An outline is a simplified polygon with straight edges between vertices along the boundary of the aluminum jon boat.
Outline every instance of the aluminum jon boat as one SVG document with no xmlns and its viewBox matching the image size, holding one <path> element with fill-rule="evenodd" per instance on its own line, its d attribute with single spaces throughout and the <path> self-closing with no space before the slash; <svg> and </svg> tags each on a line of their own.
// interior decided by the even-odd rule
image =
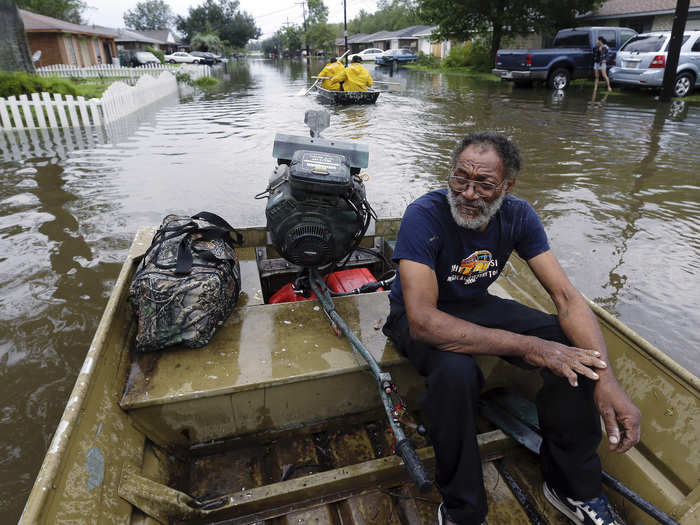
<svg viewBox="0 0 700 525">
<path fill-rule="evenodd" d="M 317 89 L 317 96 L 323 101 L 331 104 L 340 105 L 365 104 L 374 104 L 379 96 L 380 91 L 370 89 L 366 91 L 347 91 L 327 90 L 318 86 Z"/>
<path fill-rule="evenodd" d="M 392 454 L 392 440 L 380 407 L 375 381 L 344 338 L 336 336 L 315 300 L 266 304 L 272 293 L 295 276 L 295 267 L 277 257 L 264 227 L 241 228 L 245 243 L 239 250 L 244 287 L 237 308 L 206 347 L 199 349 L 176 348 L 149 354 L 134 353 L 134 320 L 127 309 L 126 296 L 139 259 L 149 245 L 154 231 L 144 227 L 136 235 L 27 502 L 20 524 L 92 523 L 101 524 L 207 523 L 322 524 L 434 524 L 440 498 L 436 490 L 421 495 L 409 480 L 400 458 Z M 600 449 L 605 471 L 682 525 L 700 524 L 700 426 L 699 380 L 598 306 L 591 304 L 604 332 L 614 367 L 622 384 L 644 415 L 641 443 L 625 455 L 610 454 L 604 442 Z M 484 417 L 477 422 L 489 504 L 488 524 L 566 523 L 542 496 L 537 457 Z M 384 369 L 392 371 L 414 421 L 405 425 L 421 458 L 430 472 L 434 450 L 419 431 L 422 415 L 418 409 L 424 382 L 379 330 L 388 310 L 387 291 L 336 298 L 336 308 Z M 536 371 L 520 370 L 495 357 L 478 357 L 486 379 L 485 392 L 514 388 L 531 401 L 540 379 Z M 544 293 L 522 260 L 511 259 L 513 267 L 492 286 L 491 291 L 551 311 Z M 371 223 L 362 243 L 390 257 L 400 220 L 380 219 Z M 654 519 L 614 491 L 607 493 L 628 525 L 656 523 Z M 382 259 L 357 251 L 348 266 L 367 268 L 376 275 L 384 271 Z"/>
</svg>

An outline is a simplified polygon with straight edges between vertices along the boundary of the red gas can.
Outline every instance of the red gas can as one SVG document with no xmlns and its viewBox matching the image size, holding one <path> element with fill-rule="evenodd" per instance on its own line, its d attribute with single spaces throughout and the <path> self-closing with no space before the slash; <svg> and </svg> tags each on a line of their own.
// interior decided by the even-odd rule
<svg viewBox="0 0 700 525">
<path fill-rule="evenodd" d="M 370 282 L 376 282 L 376 280 L 370 271 L 366 268 L 358 268 L 335 272 L 329 275 L 326 281 L 329 289 L 334 292 L 347 292 L 359 288 L 363 285 Z M 312 292 L 310 296 L 306 297 L 294 291 L 292 283 L 287 283 L 270 298 L 269 303 L 274 304 L 314 299 L 317 297 Z M 380 287 L 378 291 L 384 290 Z"/>
</svg>

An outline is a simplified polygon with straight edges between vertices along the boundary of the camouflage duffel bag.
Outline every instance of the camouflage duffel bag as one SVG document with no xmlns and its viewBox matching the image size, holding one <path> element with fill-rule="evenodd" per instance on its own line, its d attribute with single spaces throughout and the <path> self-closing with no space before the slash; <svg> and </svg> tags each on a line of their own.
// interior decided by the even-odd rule
<svg viewBox="0 0 700 525">
<path fill-rule="evenodd" d="M 171 215 L 166 217 L 155 235 L 152 243 L 139 265 L 130 287 L 128 300 L 138 320 L 136 339 L 136 351 L 149 352 L 177 344 L 192 348 L 204 346 L 210 341 L 216 329 L 229 315 L 236 304 L 241 287 L 241 276 L 238 258 L 233 243 L 242 244 L 242 236 L 219 216 L 208 212 L 201 212 L 191 217 Z"/>
</svg>

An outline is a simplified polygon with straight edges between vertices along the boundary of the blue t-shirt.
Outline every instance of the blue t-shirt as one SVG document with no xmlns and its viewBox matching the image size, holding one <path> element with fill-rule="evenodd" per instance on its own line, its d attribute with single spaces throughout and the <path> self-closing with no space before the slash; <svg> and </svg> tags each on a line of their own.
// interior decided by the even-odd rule
<svg viewBox="0 0 700 525">
<path fill-rule="evenodd" d="M 525 260 L 535 257 L 549 249 L 547 237 L 539 217 L 528 202 L 508 194 L 499 209 L 483 232 L 458 226 L 452 217 L 447 199 L 447 189 L 440 189 L 423 195 L 407 207 L 401 223 L 393 256 L 394 261 L 406 259 L 427 265 L 435 271 L 439 287 L 438 309 L 450 311 L 455 302 L 472 302 L 487 294 L 487 288 L 500 274 L 513 249 Z M 404 309 L 400 275 L 397 274 L 389 295 L 392 309 Z"/>
</svg>

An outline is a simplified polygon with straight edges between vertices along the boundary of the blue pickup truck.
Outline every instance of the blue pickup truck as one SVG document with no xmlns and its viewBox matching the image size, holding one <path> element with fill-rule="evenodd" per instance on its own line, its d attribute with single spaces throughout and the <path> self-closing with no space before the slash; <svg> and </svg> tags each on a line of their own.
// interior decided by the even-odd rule
<svg viewBox="0 0 700 525">
<path fill-rule="evenodd" d="M 502 79 L 512 81 L 519 85 L 527 85 L 535 81 L 545 81 L 551 89 L 565 89 L 572 79 L 590 77 L 593 70 L 592 50 L 599 36 L 604 36 L 611 53 L 608 58 L 608 66 L 614 65 L 614 60 L 617 50 L 637 33 L 630 28 L 612 27 L 581 27 L 561 30 L 555 36 L 551 48 L 541 49 L 505 49 L 497 51 L 496 66 L 491 72 Z"/>
</svg>

